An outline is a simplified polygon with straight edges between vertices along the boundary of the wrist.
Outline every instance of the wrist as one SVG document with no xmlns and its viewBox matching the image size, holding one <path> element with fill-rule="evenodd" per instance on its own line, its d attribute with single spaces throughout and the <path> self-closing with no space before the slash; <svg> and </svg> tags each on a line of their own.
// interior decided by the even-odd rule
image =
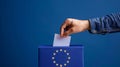
<svg viewBox="0 0 120 67">
<path fill-rule="evenodd" d="M 83 20 L 84 24 L 85 22 L 86 30 L 90 30 L 90 24 L 89 20 Z"/>
</svg>

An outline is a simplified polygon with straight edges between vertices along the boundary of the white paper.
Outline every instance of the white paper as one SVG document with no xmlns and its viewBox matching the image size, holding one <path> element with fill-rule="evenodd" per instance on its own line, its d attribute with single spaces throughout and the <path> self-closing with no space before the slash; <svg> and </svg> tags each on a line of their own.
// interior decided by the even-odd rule
<svg viewBox="0 0 120 67">
<path fill-rule="evenodd" d="M 60 37 L 60 35 L 59 34 L 55 34 L 54 37 L 53 45 L 54 47 L 57 46 L 57 47 L 62 46 L 70 46 L 70 44 L 71 36 L 63 37 L 65 38 Z"/>
</svg>

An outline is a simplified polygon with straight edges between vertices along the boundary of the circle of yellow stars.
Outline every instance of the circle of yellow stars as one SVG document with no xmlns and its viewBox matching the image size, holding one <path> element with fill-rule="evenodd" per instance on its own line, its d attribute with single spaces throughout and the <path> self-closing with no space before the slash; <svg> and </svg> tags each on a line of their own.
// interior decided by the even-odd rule
<svg viewBox="0 0 120 67">
<path fill-rule="evenodd" d="M 70 53 L 66 51 L 68 50 L 63 49 L 65 50 L 61 49 L 58 49 L 57 51 L 56 49 L 54 53 L 53 51 L 52 60 L 56 67 L 66 67 L 70 62 L 71 56 L 70 58 Z M 67 58 L 66 62 L 63 64 L 57 63 L 55 59 L 55 56 L 60 52 L 64 52 L 66 54 Z"/>
</svg>

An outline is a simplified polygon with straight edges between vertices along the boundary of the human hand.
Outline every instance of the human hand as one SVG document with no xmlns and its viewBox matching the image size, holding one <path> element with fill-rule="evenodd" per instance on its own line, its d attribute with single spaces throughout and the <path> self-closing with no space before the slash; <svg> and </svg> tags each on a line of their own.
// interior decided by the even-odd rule
<svg viewBox="0 0 120 67">
<path fill-rule="evenodd" d="M 66 19 L 64 23 L 62 25 L 60 29 L 60 35 L 61 37 L 65 37 L 71 34 L 81 32 L 87 30 L 91 29 L 90 28 L 89 21 L 87 20 L 80 20 L 71 18 L 67 18 L 69 19 Z"/>
</svg>

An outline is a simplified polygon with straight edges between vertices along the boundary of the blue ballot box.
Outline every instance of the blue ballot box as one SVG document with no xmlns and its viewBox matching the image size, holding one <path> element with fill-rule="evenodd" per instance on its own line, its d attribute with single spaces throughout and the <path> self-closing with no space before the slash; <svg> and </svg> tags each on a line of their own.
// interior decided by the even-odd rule
<svg viewBox="0 0 120 67">
<path fill-rule="evenodd" d="M 79 47 L 77 44 L 76 46 L 64 47 L 60 47 L 46 46 L 39 46 L 38 51 L 38 67 L 84 67 L 84 52 L 83 51 L 84 47 L 79 45 Z"/>
</svg>

